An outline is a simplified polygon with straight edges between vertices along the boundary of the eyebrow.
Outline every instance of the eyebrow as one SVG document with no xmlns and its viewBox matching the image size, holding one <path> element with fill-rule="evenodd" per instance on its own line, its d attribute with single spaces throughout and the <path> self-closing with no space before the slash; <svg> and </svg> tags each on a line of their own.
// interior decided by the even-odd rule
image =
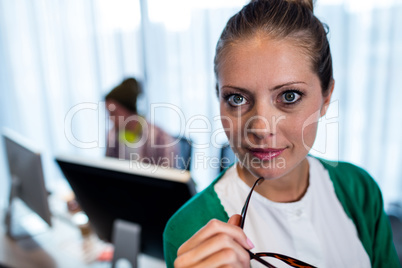
<svg viewBox="0 0 402 268">
<path fill-rule="evenodd" d="M 270 91 L 274 91 L 286 86 L 297 84 L 306 84 L 305 82 L 299 81 L 292 81 L 290 82 L 278 85 L 270 89 Z M 245 93 L 250 92 L 250 91 L 244 88 L 239 87 L 235 86 L 228 84 L 230 85 L 225 85 L 221 87 L 221 89 L 226 88 L 230 88 L 235 89 L 239 91 L 241 91 Z"/>
<path fill-rule="evenodd" d="M 221 89 L 228 88 L 234 89 L 238 91 L 240 91 L 244 93 L 249 93 L 250 91 L 244 88 L 239 87 L 231 85 L 225 85 L 221 87 Z"/>
<path fill-rule="evenodd" d="M 275 86 L 273 89 L 270 90 L 274 91 L 283 87 L 296 84 L 306 84 L 305 82 L 299 81 L 291 81 L 293 82 L 290 82 L 283 84 Z"/>
</svg>

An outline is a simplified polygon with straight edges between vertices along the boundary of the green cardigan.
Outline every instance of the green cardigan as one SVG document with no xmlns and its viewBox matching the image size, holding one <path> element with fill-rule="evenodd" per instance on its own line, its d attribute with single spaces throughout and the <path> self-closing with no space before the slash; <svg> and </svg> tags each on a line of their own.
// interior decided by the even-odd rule
<svg viewBox="0 0 402 268">
<path fill-rule="evenodd" d="M 371 261 L 372 267 L 385 267 L 389 268 L 400 267 L 399 261 L 393 243 L 391 230 L 388 218 L 384 212 L 382 197 L 380 190 L 376 183 L 366 171 L 349 163 L 341 162 L 333 162 L 319 159 L 320 161 L 327 170 L 334 186 L 335 192 L 343 207 L 346 213 L 355 224 L 360 239 Z M 214 218 L 226 222 L 229 218 L 222 205 L 214 189 L 215 183 L 224 175 L 223 171 L 216 180 L 203 191 L 197 194 L 175 213 L 167 223 L 164 234 L 164 248 L 165 260 L 168 268 L 172 267 L 177 255 L 178 248 L 209 221 Z"/>
</svg>

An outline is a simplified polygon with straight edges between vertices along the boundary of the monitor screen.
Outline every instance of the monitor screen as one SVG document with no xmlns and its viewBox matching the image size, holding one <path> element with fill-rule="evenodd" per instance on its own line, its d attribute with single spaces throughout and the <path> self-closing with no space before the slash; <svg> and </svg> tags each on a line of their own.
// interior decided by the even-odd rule
<svg viewBox="0 0 402 268">
<path fill-rule="evenodd" d="M 141 228 L 141 251 L 146 254 L 163 259 L 163 249 L 162 234 L 168 220 L 180 206 L 195 194 L 195 187 L 188 171 L 154 166 L 149 164 L 112 158 L 92 159 L 75 156 L 58 156 L 56 160 L 75 194 L 78 202 L 89 219 L 91 226 L 101 239 L 111 242 L 112 236 L 113 224 L 116 219 L 120 219 L 139 224 Z"/>
<path fill-rule="evenodd" d="M 9 210 L 11 210 L 11 205 L 12 201 L 16 196 L 20 199 L 33 211 L 38 215 L 51 227 L 51 215 L 48 202 L 48 193 L 45 187 L 44 176 L 42 167 L 41 154 L 38 149 L 34 148 L 28 141 L 17 133 L 7 129 L 3 131 L 3 138 L 9 170 L 10 178 L 10 199 Z M 15 237 L 16 239 L 19 235 L 17 233 Z M 14 211 L 10 211 L 12 214 Z"/>
</svg>

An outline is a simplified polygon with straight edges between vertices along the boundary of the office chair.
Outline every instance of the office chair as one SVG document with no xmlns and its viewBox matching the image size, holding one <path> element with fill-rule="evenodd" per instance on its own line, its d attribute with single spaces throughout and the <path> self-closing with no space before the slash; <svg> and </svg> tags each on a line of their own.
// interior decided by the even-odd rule
<svg viewBox="0 0 402 268">
<path fill-rule="evenodd" d="M 175 164 L 175 168 L 187 170 L 190 171 L 192 152 L 192 141 L 184 137 L 176 137 L 176 139 L 179 139 L 178 148 L 179 146 L 178 155 L 178 159 Z"/>
</svg>

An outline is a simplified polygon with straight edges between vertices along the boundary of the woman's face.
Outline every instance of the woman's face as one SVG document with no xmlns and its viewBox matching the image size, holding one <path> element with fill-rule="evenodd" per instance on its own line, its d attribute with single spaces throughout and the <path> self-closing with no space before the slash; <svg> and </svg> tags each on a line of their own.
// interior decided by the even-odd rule
<svg viewBox="0 0 402 268">
<path fill-rule="evenodd" d="M 220 109 L 223 127 L 233 149 L 238 156 L 240 162 L 239 166 L 246 176 L 253 175 L 257 177 L 262 176 L 267 179 L 275 179 L 299 170 L 303 161 L 315 140 L 318 119 L 325 114 L 326 108 L 329 103 L 333 87 L 328 95 L 323 97 L 319 77 L 311 69 L 311 60 L 302 50 L 289 41 L 281 41 L 257 37 L 250 40 L 240 42 L 228 47 L 220 64 L 218 79 L 219 89 Z"/>
<path fill-rule="evenodd" d="M 127 127 L 127 122 L 125 121 L 132 113 L 122 105 L 118 102 L 112 99 L 105 101 L 106 108 L 109 113 L 109 119 L 113 122 L 116 129 L 123 128 Z"/>
</svg>

